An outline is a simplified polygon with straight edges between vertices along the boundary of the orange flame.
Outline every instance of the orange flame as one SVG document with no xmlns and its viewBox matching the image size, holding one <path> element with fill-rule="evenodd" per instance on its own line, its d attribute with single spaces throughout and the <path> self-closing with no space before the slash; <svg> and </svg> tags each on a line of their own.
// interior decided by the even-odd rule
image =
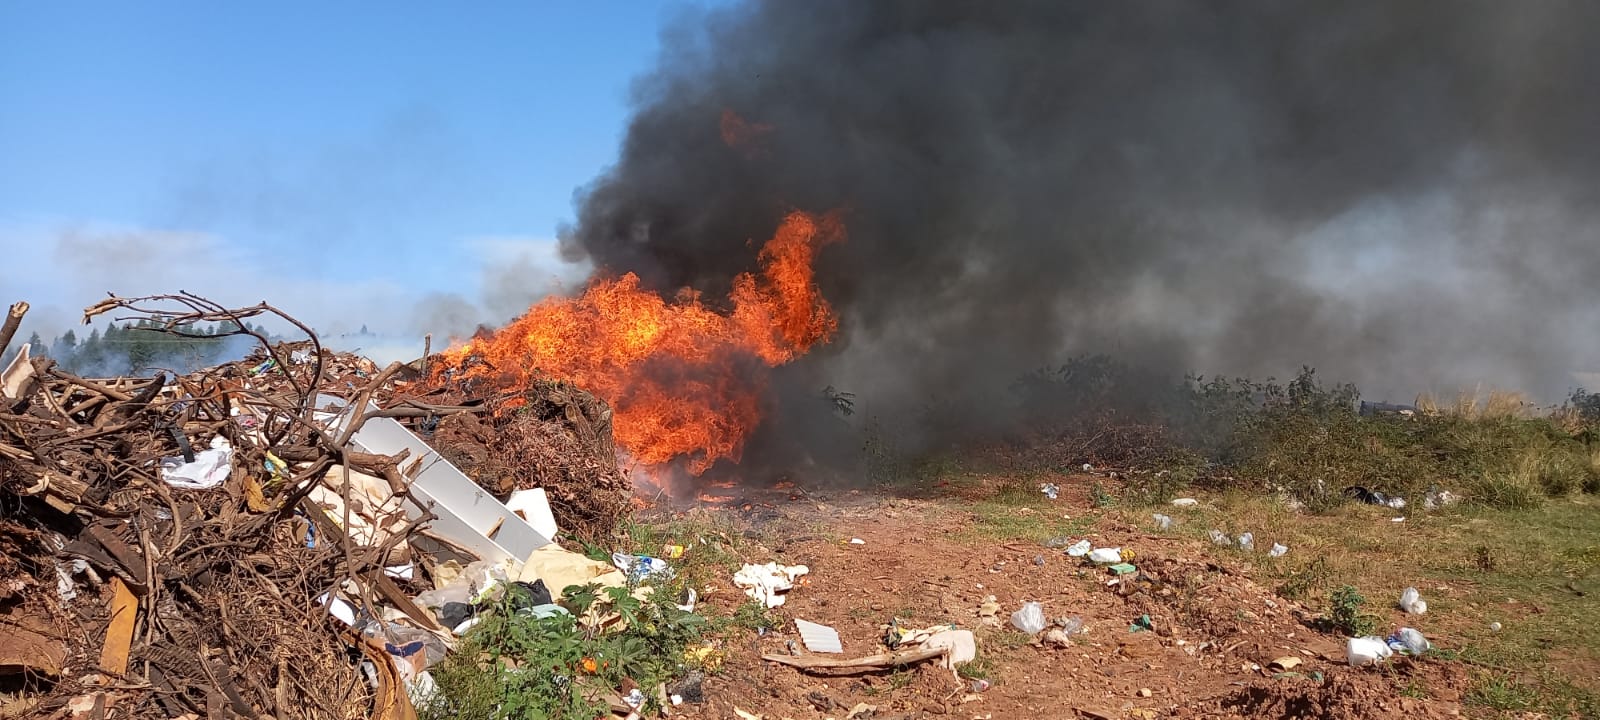
<svg viewBox="0 0 1600 720">
<path fill-rule="evenodd" d="M 570 381 L 608 402 L 613 407 L 615 440 L 635 461 L 654 466 L 682 459 L 696 476 L 721 459 L 739 461 L 747 434 L 759 423 L 767 368 L 787 363 L 820 342 L 827 342 L 837 328 L 837 318 L 814 283 L 813 259 L 821 247 L 844 238 L 844 228 L 836 214 L 816 215 L 794 211 L 758 253 L 760 272 L 736 276 L 725 312 L 706 306 L 695 291 L 683 288 L 671 302 L 641 288 L 637 275 L 595 280 L 576 298 L 546 298 L 506 327 L 445 352 L 440 372 L 453 371 L 455 377 L 483 377 L 502 387 L 527 387 L 539 374 Z M 467 362 L 477 356 L 488 363 Z"/>
</svg>

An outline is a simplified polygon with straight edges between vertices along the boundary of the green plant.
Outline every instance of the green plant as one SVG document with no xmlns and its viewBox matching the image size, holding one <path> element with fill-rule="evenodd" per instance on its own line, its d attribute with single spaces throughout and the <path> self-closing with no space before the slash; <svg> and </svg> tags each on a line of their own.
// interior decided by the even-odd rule
<svg viewBox="0 0 1600 720">
<path fill-rule="evenodd" d="M 1329 621 L 1334 629 L 1343 634 L 1354 637 L 1370 635 L 1376 627 L 1378 619 L 1373 615 L 1362 612 L 1366 600 L 1353 585 L 1345 585 L 1333 591 L 1330 597 L 1330 606 Z"/>
<path fill-rule="evenodd" d="M 1507 674 L 1494 674 L 1481 677 L 1467 696 L 1467 702 L 1503 712 L 1525 710 L 1535 707 L 1538 701 L 1538 692 L 1536 688 L 1518 683 L 1514 678 Z"/>
<path fill-rule="evenodd" d="M 1104 508 L 1111 507 L 1115 502 L 1115 498 L 1105 491 L 1105 490 L 1099 482 L 1094 482 L 1090 490 L 1093 505 L 1098 508 Z"/>
<path fill-rule="evenodd" d="M 419 717 L 425 720 L 466 717 L 495 718 L 588 718 L 609 712 L 603 696 L 626 678 L 646 687 L 673 680 L 693 664 L 685 652 L 701 638 L 706 628 L 706 619 L 676 608 L 670 583 L 657 588 L 646 601 L 635 597 L 628 588 L 602 588 L 592 585 L 568 592 L 562 604 L 570 612 L 536 619 L 516 613 L 510 595 L 465 637 L 459 649 L 433 670 L 437 691 L 418 706 Z M 619 618 L 612 626 L 585 622 L 582 618 L 611 614 Z"/>
<path fill-rule="evenodd" d="M 1325 557 L 1317 557 L 1297 570 L 1291 571 L 1275 592 L 1281 597 L 1292 600 L 1304 600 L 1312 595 L 1314 591 L 1326 585 L 1331 574 Z"/>
<path fill-rule="evenodd" d="M 996 663 L 980 651 L 973 660 L 963 664 L 957 668 L 957 674 L 962 678 L 970 680 L 989 679 L 993 677 L 996 670 Z"/>
</svg>

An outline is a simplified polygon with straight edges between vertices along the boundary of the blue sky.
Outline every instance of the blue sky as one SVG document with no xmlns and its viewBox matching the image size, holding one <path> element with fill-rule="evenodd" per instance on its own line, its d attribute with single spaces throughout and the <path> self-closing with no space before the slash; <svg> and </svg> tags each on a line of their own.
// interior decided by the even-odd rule
<svg viewBox="0 0 1600 720">
<path fill-rule="evenodd" d="M 455 316 L 476 312 L 475 320 L 504 320 L 505 310 L 555 286 L 551 242 L 558 224 L 572 217 L 572 194 L 613 161 L 628 115 L 630 82 L 655 64 L 660 29 L 692 5 L 680 2 L 490 3 L 62 3 L 0 3 L 0 241 L 9 257 L 0 267 L 0 300 L 27 299 L 40 309 L 34 322 L 43 328 L 66 320 L 102 294 L 192 290 L 231 304 L 269 300 L 335 333 L 347 323 L 404 334 L 417 330 L 413 302 L 443 292 Z"/>
</svg>

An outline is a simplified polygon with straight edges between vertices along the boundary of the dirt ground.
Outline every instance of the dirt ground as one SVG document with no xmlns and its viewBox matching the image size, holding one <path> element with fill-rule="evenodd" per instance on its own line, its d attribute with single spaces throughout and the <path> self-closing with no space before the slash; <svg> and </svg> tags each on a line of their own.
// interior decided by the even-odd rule
<svg viewBox="0 0 1600 720">
<path fill-rule="evenodd" d="M 734 718 L 735 708 L 768 719 L 855 718 L 1441 718 L 1459 715 L 1468 677 L 1461 665 L 1430 658 L 1395 658 L 1381 668 L 1348 668 L 1342 638 L 1309 627 L 1313 613 L 1258 584 L 1249 568 L 1202 542 L 1117 523 L 1107 518 L 1073 519 L 1093 515 L 1085 478 L 1064 482 L 1061 498 L 1047 507 L 1062 517 L 1048 518 L 1032 507 L 1017 507 L 1018 519 L 1082 523 L 1073 539 L 1132 549 L 1139 573 L 1112 585 L 1110 573 L 1037 543 L 996 540 L 979 531 L 982 518 L 946 501 L 893 499 L 853 493 L 756 500 L 710 512 L 742 531 L 741 560 L 808 565 L 811 573 L 772 614 L 782 625 L 763 634 L 745 633 L 728 642 L 726 668 L 705 682 L 705 703 L 680 705 L 673 714 L 685 718 Z M 895 617 L 913 628 L 950 623 L 976 631 L 980 659 L 963 674 L 986 676 L 991 686 L 975 693 L 974 683 L 930 662 L 897 671 L 828 675 L 760 660 L 761 653 L 789 653 L 800 642 L 791 620 L 799 618 L 836 627 L 848 658 L 881 653 L 883 626 Z M 1008 626 L 1009 615 L 1027 601 L 1041 602 L 1049 618 L 1080 616 L 1088 628 L 1069 648 L 1042 647 Z M 726 580 L 709 586 L 705 601 L 729 613 L 747 599 Z M 985 626 L 977 610 L 990 594 L 999 602 L 998 626 Z M 1402 610 L 1373 608 L 1383 614 L 1385 632 L 1406 623 Z M 1300 661 L 1289 673 L 1269 666 L 1285 656 Z M 1131 625 L 1147 614 L 1152 630 L 1132 631 Z"/>
</svg>

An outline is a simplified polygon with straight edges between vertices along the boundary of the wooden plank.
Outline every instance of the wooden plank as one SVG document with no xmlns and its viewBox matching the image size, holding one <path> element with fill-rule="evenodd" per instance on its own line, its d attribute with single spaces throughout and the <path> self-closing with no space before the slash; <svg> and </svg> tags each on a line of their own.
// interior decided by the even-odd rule
<svg viewBox="0 0 1600 720">
<path fill-rule="evenodd" d="M 131 645 L 139 602 L 120 577 L 112 576 L 110 580 L 112 595 L 110 602 L 110 620 L 102 649 L 99 666 L 102 671 L 118 676 L 125 674 L 127 670 Z"/>
</svg>

